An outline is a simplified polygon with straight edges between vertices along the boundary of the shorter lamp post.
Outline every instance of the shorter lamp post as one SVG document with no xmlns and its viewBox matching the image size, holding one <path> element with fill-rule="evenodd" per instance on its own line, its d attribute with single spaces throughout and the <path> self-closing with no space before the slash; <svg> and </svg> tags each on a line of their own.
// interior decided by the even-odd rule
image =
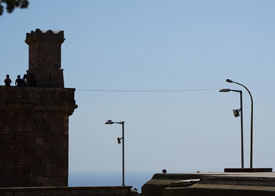
<svg viewBox="0 0 275 196">
<path fill-rule="evenodd" d="M 124 150 L 125 142 L 124 129 L 124 125 L 125 121 L 115 122 L 111 120 L 109 120 L 104 123 L 108 125 L 115 124 L 121 124 L 122 126 L 122 136 L 121 138 L 117 138 L 118 144 L 120 144 L 122 140 L 122 186 L 125 186 L 125 155 Z"/>
<path fill-rule="evenodd" d="M 244 168 L 244 153 L 243 136 L 243 112 L 242 95 L 242 91 L 240 90 L 226 89 L 222 89 L 218 92 L 228 92 L 233 91 L 231 92 L 236 92 L 240 93 L 240 109 L 237 109 L 233 110 L 233 113 L 235 117 L 238 117 L 240 115 L 241 123 L 241 168 Z M 240 112 L 241 114 L 239 114 Z"/>
</svg>

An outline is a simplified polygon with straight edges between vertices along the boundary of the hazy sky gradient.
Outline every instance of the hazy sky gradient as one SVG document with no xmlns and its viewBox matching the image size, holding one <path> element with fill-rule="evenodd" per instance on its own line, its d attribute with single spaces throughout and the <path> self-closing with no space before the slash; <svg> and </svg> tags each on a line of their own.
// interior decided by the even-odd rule
<svg viewBox="0 0 275 196">
<path fill-rule="evenodd" d="M 158 172 L 165 168 L 170 172 L 222 171 L 224 167 L 240 167 L 240 119 L 233 116 L 232 109 L 239 108 L 239 93 L 218 93 L 219 88 L 243 89 L 236 85 L 226 83 L 225 79 L 229 77 L 248 86 L 254 97 L 254 167 L 275 167 L 274 151 L 275 147 L 275 93 L 274 89 L 275 79 L 274 74 L 275 54 L 275 1 L 271 0 L 206 0 L 115 0 L 82 0 L 78 1 L 68 0 L 31 0 L 28 10 L 16 10 L 11 14 L 6 14 L 0 17 L 0 33 L 1 37 L 0 50 L 1 65 L 0 82 L 8 72 L 14 81 L 18 74 L 24 74 L 28 67 L 28 47 L 24 42 L 26 33 L 37 28 L 45 30 L 64 30 L 66 39 L 62 47 L 62 66 L 64 70 L 65 86 L 80 89 L 169 89 L 218 89 L 209 91 L 164 93 L 121 93 L 76 91 L 76 101 L 79 107 L 70 118 L 70 172 L 121 172 L 121 145 L 116 144 L 116 137 L 121 137 L 121 125 L 108 126 L 103 123 L 110 118 L 116 121 L 125 120 L 126 144 L 126 172 Z M 250 98 L 244 90 L 245 166 L 249 167 Z"/>
</svg>

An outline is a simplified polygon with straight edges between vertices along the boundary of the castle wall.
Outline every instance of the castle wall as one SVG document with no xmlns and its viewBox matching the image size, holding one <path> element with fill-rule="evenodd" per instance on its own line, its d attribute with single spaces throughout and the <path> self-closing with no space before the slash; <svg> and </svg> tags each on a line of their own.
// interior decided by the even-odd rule
<svg viewBox="0 0 275 196">
<path fill-rule="evenodd" d="M 18 87 L 5 87 L 1 86 L 0 89 L 0 187 L 11 186 L 66 186 L 68 181 L 68 118 L 73 112 L 76 106 L 74 99 L 74 89 L 54 88 Z"/>
</svg>

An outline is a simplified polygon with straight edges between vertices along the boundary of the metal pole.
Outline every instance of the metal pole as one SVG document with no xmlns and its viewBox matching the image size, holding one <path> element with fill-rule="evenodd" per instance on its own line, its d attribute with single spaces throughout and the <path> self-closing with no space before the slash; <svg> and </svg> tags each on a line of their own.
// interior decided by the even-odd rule
<svg viewBox="0 0 275 196">
<path fill-rule="evenodd" d="M 125 143 L 124 128 L 124 122 L 122 122 L 122 186 L 125 186 L 125 166 L 124 162 L 125 160 L 124 147 Z"/>
<path fill-rule="evenodd" d="M 109 120 L 104 123 L 106 124 L 121 124 L 122 126 L 122 137 L 120 138 L 118 138 L 118 142 L 119 144 L 122 139 L 122 186 L 125 186 L 125 155 L 124 151 L 125 143 L 124 128 L 124 125 L 125 121 L 115 122 L 111 121 L 113 120 Z"/>
<path fill-rule="evenodd" d="M 240 102 L 241 118 L 241 167 L 244 168 L 244 151 L 243 136 L 243 111 L 242 96 L 242 91 L 240 91 Z"/>
<path fill-rule="evenodd" d="M 241 126 L 241 168 L 244 168 L 244 144 L 243 140 L 244 142 L 243 135 L 243 109 L 242 96 L 242 92 L 241 90 L 227 89 L 221 89 L 220 92 L 229 92 L 231 91 L 240 93 L 240 110 L 241 114 L 240 116 L 241 124 L 240 122 Z M 231 80 L 227 81 L 229 80 L 226 81 L 229 82 L 234 82 Z"/>
<path fill-rule="evenodd" d="M 251 93 L 249 92 L 251 100 L 251 136 L 250 140 L 251 138 L 250 145 L 251 145 L 250 148 L 251 148 L 250 155 L 250 168 L 253 168 L 253 101 Z"/>
<path fill-rule="evenodd" d="M 250 96 L 251 102 L 251 124 L 250 139 L 250 167 L 252 170 L 253 166 L 253 100 L 252 95 L 248 88 L 244 85 L 237 82 L 231 81 L 234 83 L 240 85 L 245 88 L 248 92 Z"/>
</svg>

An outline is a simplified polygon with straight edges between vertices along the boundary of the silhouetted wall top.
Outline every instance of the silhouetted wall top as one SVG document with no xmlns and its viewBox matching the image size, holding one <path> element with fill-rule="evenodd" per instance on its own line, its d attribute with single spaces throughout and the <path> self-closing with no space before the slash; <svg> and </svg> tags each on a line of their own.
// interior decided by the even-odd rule
<svg viewBox="0 0 275 196">
<path fill-rule="evenodd" d="M 54 31 L 50 30 L 46 31 L 38 29 L 34 30 L 36 31 L 31 31 L 30 33 L 26 33 L 26 38 L 25 42 L 28 44 L 33 43 L 31 42 L 41 41 L 52 42 L 63 43 L 65 39 L 64 38 L 64 31 Z"/>
</svg>

